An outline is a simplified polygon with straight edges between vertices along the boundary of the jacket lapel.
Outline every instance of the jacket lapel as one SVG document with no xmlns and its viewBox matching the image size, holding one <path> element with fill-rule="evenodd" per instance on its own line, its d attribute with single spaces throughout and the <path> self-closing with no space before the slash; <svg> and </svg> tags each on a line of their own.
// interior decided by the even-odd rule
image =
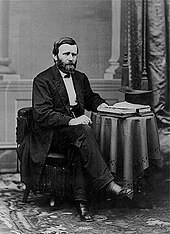
<svg viewBox="0 0 170 234">
<path fill-rule="evenodd" d="M 54 77 L 53 81 L 56 87 L 61 99 L 63 103 L 63 104 L 67 110 L 70 115 L 70 111 L 69 100 L 68 95 L 65 87 L 64 82 L 60 73 L 55 64 L 52 68 L 53 70 Z"/>
</svg>

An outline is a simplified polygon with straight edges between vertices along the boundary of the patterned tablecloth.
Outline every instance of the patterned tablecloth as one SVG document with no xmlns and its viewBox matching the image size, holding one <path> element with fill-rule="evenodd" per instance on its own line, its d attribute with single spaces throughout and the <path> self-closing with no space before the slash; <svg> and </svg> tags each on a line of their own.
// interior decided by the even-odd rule
<svg viewBox="0 0 170 234">
<path fill-rule="evenodd" d="M 119 118 L 106 115 L 101 115 L 96 113 L 92 113 L 92 120 L 93 122 L 92 127 L 95 133 L 102 152 L 106 162 L 110 167 L 111 171 L 121 179 L 125 187 L 133 189 L 134 182 L 143 174 L 145 169 L 146 169 L 153 163 L 161 167 L 162 165 L 162 157 L 160 153 L 160 146 L 159 142 L 157 125 L 156 120 L 154 114 L 148 115 L 150 116 L 137 117 Z"/>
</svg>

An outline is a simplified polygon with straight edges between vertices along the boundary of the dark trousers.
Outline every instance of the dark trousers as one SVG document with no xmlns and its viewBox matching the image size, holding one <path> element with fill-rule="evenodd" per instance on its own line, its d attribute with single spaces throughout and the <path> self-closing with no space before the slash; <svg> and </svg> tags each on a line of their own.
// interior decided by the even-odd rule
<svg viewBox="0 0 170 234">
<path fill-rule="evenodd" d="M 75 200 L 86 200 L 86 192 L 87 178 L 89 178 L 97 192 L 109 183 L 114 179 L 105 162 L 103 158 L 97 142 L 92 129 L 89 125 L 85 125 L 81 124 L 81 125 L 57 127 L 54 132 L 52 143 L 52 148 L 58 150 L 62 152 L 69 148 L 72 152 L 68 155 L 74 155 L 76 158 L 76 163 L 74 183 L 74 196 Z M 69 158 L 72 160 L 72 157 Z"/>
</svg>

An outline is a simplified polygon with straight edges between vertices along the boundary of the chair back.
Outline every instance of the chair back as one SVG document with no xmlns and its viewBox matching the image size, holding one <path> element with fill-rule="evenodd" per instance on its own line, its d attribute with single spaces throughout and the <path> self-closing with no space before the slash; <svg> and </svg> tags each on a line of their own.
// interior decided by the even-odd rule
<svg viewBox="0 0 170 234">
<path fill-rule="evenodd" d="M 25 107 L 20 109 L 19 108 L 17 115 L 17 122 L 16 135 L 16 139 L 17 145 L 20 145 L 21 144 L 23 140 L 25 135 L 29 134 L 30 130 L 31 130 L 33 121 L 32 116 L 32 107 Z"/>
</svg>

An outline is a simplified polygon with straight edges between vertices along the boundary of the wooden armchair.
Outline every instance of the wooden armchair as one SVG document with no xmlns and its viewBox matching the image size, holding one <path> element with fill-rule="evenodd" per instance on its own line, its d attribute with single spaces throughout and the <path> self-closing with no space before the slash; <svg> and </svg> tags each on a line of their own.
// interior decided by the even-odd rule
<svg viewBox="0 0 170 234">
<path fill-rule="evenodd" d="M 54 152 L 50 152 L 47 157 L 45 165 L 43 170 L 41 176 L 39 184 L 39 192 L 44 195 L 49 195 L 50 197 L 50 204 L 52 207 L 55 203 L 55 197 L 62 199 L 67 197 L 71 198 L 73 194 L 72 189 L 72 184 L 73 172 L 74 164 L 72 164 L 68 166 L 66 162 L 65 161 L 65 156 L 62 154 Z M 33 119 L 32 116 L 32 108 L 30 107 L 26 107 L 19 110 L 18 109 L 17 118 L 16 138 L 17 144 L 17 148 L 18 148 L 27 134 L 30 134 Z M 27 199 L 29 195 L 31 189 L 27 184 L 26 186 L 23 197 L 23 203 L 27 202 Z"/>
</svg>

